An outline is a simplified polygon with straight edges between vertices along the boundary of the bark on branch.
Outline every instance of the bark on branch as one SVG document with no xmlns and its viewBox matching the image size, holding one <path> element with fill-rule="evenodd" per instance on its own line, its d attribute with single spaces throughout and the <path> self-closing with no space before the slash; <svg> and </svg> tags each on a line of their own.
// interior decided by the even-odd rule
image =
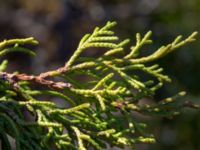
<svg viewBox="0 0 200 150">
<path fill-rule="evenodd" d="M 45 78 L 50 77 L 52 73 L 61 73 L 61 74 L 65 72 L 66 70 L 66 68 L 62 67 L 64 68 L 60 68 L 54 71 L 50 71 L 45 73 L 41 73 L 41 74 L 37 76 L 24 74 L 13 74 L 5 72 L 0 72 L 0 78 L 9 82 L 12 86 L 16 88 L 18 86 L 18 82 L 21 81 L 28 81 L 32 83 L 41 85 L 46 86 L 52 89 L 59 90 L 61 90 L 65 88 L 70 88 L 73 86 L 69 83 L 61 82 L 57 82 L 50 80 L 45 79 Z"/>
</svg>

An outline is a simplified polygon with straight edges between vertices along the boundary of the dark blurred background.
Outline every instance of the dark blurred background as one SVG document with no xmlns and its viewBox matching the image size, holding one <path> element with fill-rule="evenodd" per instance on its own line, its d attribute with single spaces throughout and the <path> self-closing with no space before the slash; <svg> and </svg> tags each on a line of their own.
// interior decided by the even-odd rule
<svg viewBox="0 0 200 150">
<path fill-rule="evenodd" d="M 13 71 L 15 70 L 38 73 L 61 66 L 69 58 L 76 48 L 79 41 L 84 34 L 91 31 L 96 26 L 104 25 L 107 20 L 114 20 L 118 22 L 118 26 L 115 30 L 121 38 L 131 38 L 134 43 L 134 37 L 136 32 L 140 32 L 144 34 L 147 30 L 152 30 L 154 34 L 153 38 L 155 41 L 152 50 L 173 40 L 177 35 L 181 34 L 185 37 L 194 31 L 199 31 L 200 27 L 200 0 L 170 0 L 166 1 L 162 0 L 76 0 L 0 0 L 0 40 L 14 38 L 20 38 L 34 36 L 41 44 L 35 50 L 38 57 L 30 58 L 21 54 L 13 54 L 8 56 L 10 63 L 9 69 Z M 157 92 L 156 98 L 159 99 L 172 95 L 181 90 L 185 90 L 189 93 L 185 99 L 200 103 L 200 41 L 198 36 L 197 41 L 169 55 L 165 58 L 159 61 L 160 65 L 165 68 L 165 73 L 170 75 L 173 80 L 173 84 L 169 84 Z M 156 135 L 157 143 L 153 145 L 139 145 L 140 150 L 153 150 L 157 149 L 162 150 L 200 150 L 200 112 L 188 109 L 185 109 L 181 115 L 172 119 L 163 118 L 152 122 L 151 130 Z M 88 55 L 95 55 L 98 51 L 89 51 Z M 147 54 L 152 51 L 145 50 Z"/>
</svg>

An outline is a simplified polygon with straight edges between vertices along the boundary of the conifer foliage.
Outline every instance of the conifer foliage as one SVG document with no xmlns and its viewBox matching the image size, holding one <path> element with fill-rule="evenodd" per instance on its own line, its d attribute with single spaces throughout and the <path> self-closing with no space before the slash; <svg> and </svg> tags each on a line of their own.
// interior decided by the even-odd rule
<svg viewBox="0 0 200 150">
<path fill-rule="evenodd" d="M 178 48 L 194 41 L 197 34 L 197 32 L 192 33 L 188 38 L 182 40 L 182 36 L 178 36 L 172 43 L 162 46 L 149 55 L 141 57 L 140 52 L 144 45 L 152 44 L 151 36 L 153 32 L 149 31 L 143 36 L 139 33 L 136 34 L 136 43 L 128 49 L 127 46 L 130 42 L 129 38 L 121 41 L 112 30 L 117 22 L 109 22 L 101 28 L 96 27 L 91 34 L 86 34 L 81 40 L 75 52 L 63 67 L 36 75 L 30 75 L 18 72 L 8 73 L 6 70 L 8 62 L 5 59 L 0 65 L 0 131 L 1 145 L 3 149 L 12 149 L 13 141 L 17 150 L 31 150 L 58 149 L 63 150 L 74 149 L 82 150 L 91 149 L 104 149 L 109 146 L 115 146 L 123 149 L 126 146 L 134 148 L 136 143 L 155 143 L 155 138 L 145 129 L 147 125 L 137 120 L 137 114 L 141 114 L 149 116 L 165 116 L 170 117 L 179 113 L 180 109 L 184 106 L 196 107 L 196 105 L 179 101 L 177 99 L 185 94 L 185 92 L 181 92 L 174 96 L 151 104 L 140 103 L 141 99 L 152 99 L 156 91 L 163 86 L 164 82 L 171 82 L 171 79 L 163 73 L 163 68 L 151 62 L 159 59 Z M 18 39 L 6 40 L 0 43 L 0 57 L 12 52 L 24 52 L 31 55 L 35 55 L 33 51 L 27 49 L 24 45 L 35 45 L 39 43 L 33 38 L 28 38 L 24 39 Z M 86 57 L 82 57 L 82 53 L 86 51 L 95 49 L 102 51 L 103 54 L 96 58 Z M 54 99 L 64 100 L 65 105 L 60 106 Z M 142 72 L 150 77 L 145 80 L 140 76 Z"/>
</svg>

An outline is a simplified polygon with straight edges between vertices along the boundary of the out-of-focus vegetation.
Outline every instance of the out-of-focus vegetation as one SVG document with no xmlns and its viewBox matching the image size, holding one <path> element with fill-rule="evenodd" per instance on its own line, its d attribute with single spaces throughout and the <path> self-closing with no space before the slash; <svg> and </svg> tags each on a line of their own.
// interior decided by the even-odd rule
<svg viewBox="0 0 200 150">
<path fill-rule="evenodd" d="M 16 70 L 21 70 L 25 69 L 36 73 L 46 70 L 46 68 L 53 68 L 66 61 L 75 49 L 78 42 L 81 37 L 95 26 L 104 23 L 108 20 L 115 20 L 119 23 L 120 31 L 119 29 L 120 36 L 124 37 L 131 36 L 138 32 L 144 33 L 148 30 L 154 31 L 154 40 L 156 44 L 150 49 L 155 49 L 160 46 L 159 43 L 168 43 L 171 37 L 174 37 L 179 34 L 186 35 L 195 30 L 199 31 L 200 27 L 200 0 L 190 0 L 186 1 L 176 0 L 171 1 L 157 0 L 104 0 L 42 0 L 0 0 L 0 40 L 11 38 L 26 37 L 33 36 L 41 42 L 41 49 L 37 50 L 38 57 L 32 60 L 27 63 L 27 58 L 23 55 L 19 55 L 13 54 L 11 57 L 10 66 Z M 181 50 L 171 54 L 161 61 L 161 67 L 168 68 L 165 72 L 171 76 L 174 83 L 161 89 L 156 96 L 160 98 L 176 93 L 181 90 L 186 90 L 188 93 L 187 99 L 194 101 L 198 103 L 200 100 L 200 42 L 197 37 L 197 42 L 189 47 L 186 47 Z M 152 122 L 152 130 L 154 130 L 158 139 L 157 144 L 149 146 L 140 146 L 140 149 L 153 149 L 196 150 L 200 149 L 199 137 L 200 133 L 200 114 L 197 110 L 196 112 L 187 109 L 183 114 L 173 120 L 169 119 L 157 119 Z M 17 66 L 15 62 L 22 58 L 23 66 Z M 90 55 L 98 55 L 98 51 L 89 51 Z M 160 125 L 160 129 L 153 129 L 155 123 Z M 150 53 L 147 48 L 143 55 L 146 55 Z"/>
</svg>

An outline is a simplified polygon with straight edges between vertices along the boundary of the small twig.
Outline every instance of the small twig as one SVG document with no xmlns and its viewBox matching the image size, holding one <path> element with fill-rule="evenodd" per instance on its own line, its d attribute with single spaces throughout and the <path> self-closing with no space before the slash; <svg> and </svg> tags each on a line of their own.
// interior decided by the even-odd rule
<svg viewBox="0 0 200 150">
<path fill-rule="evenodd" d="M 43 78 L 48 77 L 51 72 L 49 72 L 41 74 L 38 76 L 23 74 L 13 74 L 5 72 L 0 72 L 0 75 L 1 79 L 8 81 L 14 88 L 17 88 L 18 86 L 18 82 L 21 81 L 30 81 L 30 82 L 38 84 L 49 87 L 49 88 L 57 90 L 61 90 L 65 88 L 70 88 L 73 86 L 69 83 L 61 82 L 56 82 L 51 80 L 47 80 Z M 60 69 L 60 70 L 64 71 L 61 69 Z"/>
<path fill-rule="evenodd" d="M 187 107 L 195 109 L 200 109 L 200 105 L 196 104 L 192 103 L 194 102 L 188 101 L 184 101 L 186 102 L 182 105 L 185 107 Z"/>
<path fill-rule="evenodd" d="M 45 78 L 51 77 L 59 74 L 63 74 L 64 73 L 68 71 L 66 70 L 68 70 L 66 66 L 62 67 L 61 67 L 56 70 L 54 70 L 46 72 L 40 74 L 39 77 L 44 79 Z"/>
</svg>

